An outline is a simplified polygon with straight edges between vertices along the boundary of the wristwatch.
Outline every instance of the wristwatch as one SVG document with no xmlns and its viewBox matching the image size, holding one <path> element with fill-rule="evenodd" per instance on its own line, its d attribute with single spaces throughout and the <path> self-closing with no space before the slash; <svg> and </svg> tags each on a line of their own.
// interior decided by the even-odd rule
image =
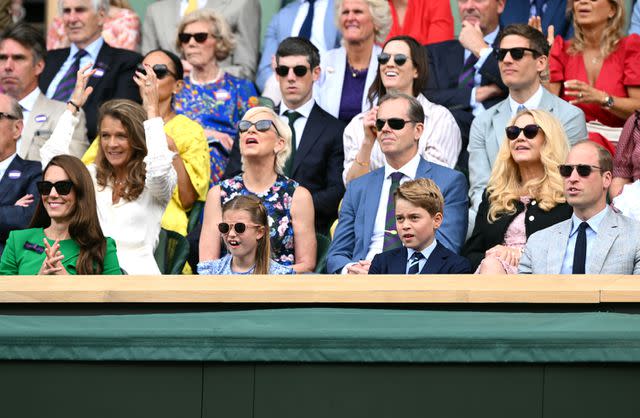
<svg viewBox="0 0 640 418">
<path fill-rule="evenodd" d="M 607 95 L 604 100 L 602 106 L 606 108 L 612 108 L 614 104 L 614 100 L 612 96 L 608 95 Z"/>
</svg>

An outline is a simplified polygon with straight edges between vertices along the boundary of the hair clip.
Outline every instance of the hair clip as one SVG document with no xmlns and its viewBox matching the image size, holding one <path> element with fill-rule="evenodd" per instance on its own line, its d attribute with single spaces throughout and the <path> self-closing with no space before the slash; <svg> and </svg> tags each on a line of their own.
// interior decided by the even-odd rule
<svg viewBox="0 0 640 418">
<path fill-rule="evenodd" d="M 44 247 L 27 241 L 26 243 L 25 241 L 24 247 L 25 249 L 33 251 L 39 254 L 42 254 L 45 250 L 45 248 Z"/>
</svg>

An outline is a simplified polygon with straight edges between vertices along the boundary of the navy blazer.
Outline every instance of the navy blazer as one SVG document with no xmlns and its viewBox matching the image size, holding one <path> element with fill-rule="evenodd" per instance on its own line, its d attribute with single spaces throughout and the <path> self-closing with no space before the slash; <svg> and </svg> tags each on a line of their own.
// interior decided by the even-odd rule
<svg viewBox="0 0 640 418">
<path fill-rule="evenodd" d="M 332 273 L 339 273 L 342 268 L 349 263 L 364 259 L 367 255 L 373 234 L 376 217 L 380 201 L 380 196 L 384 179 L 384 166 L 367 174 L 353 180 L 348 184 L 340 212 L 338 224 L 327 257 L 327 272 Z M 436 231 L 436 239 L 445 246 L 455 252 L 459 252 L 466 236 L 468 213 L 467 183 L 465 177 L 461 172 L 429 162 L 421 158 L 416 173 L 416 178 L 430 178 L 439 186 L 444 198 L 444 219 L 441 227 Z"/>
<path fill-rule="evenodd" d="M 83 107 L 86 116 L 88 140 L 90 144 L 94 139 L 97 132 L 97 115 L 99 106 L 106 101 L 113 99 L 129 99 L 141 103 L 139 90 L 133 79 L 137 64 L 142 61 L 142 56 L 135 52 L 111 47 L 105 42 L 100 50 L 94 67 L 101 68 L 105 71 L 101 77 L 92 76 L 88 83 L 94 90 Z M 70 48 L 48 51 L 45 61 L 45 67 L 39 78 L 39 87 L 45 93 L 54 78 L 69 55 Z"/>
<path fill-rule="evenodd" d="M 555 36 L 559 35 L 565 39 L 570 39 L 573 35 L 572 15 L 566 13 L 566 0 L 547 0 L 546 5 L 546 9 L 541 18 L 543 32 L 546 36 L 549 25 L 553 25 Z M 530 0 L 508 0 L 500 17 L 500 26 L 504 27 L 510 24 L 519 23 L 527 23 L 529 18 L 530 10 Z"/>
<path fill-rule="evenodd" d="M 291 177 L 310 191 L 315 209 L 315 220 L 316 232 L 327 233 L 330 226 L 337 216 L 337 210 L 345 190 L 342 178 L 342 173 L 344 161 L 343 136 L 345 124 L 325 111 L 316 103 L 313 107 L 304 129 L 294 158 Z M 236 139 L 224 177 L 231 178 L 241 172 L 241 159 L 239 145 L 239 140 Z"/>
<path fill-rule="evenodd" d="M 41 163 L 36 161 L 26 161 L 16 155 L 0 181 L 0 255 L 3 251 L 10 231 L 26 228 L 30 222 L 33 216 L 39 196 L 36 184 L 42 177 L 42 170 Z M 29 207 L 15 206 L 15 202 L 27 194 L 32 194 L 34 197 L 34 201 Z"/>
<path fill-rule="evenodd" d="M 438 242 L 428 259 L 420 274 L 468 274 L 472 272 L 469 260 L 452 252 Z M 408 254 L 407 248 L 403 246 L 392 250 L 386 251 L 375 256 L 370 266 L 369 274 L 406 274 Z"/>
</svg>

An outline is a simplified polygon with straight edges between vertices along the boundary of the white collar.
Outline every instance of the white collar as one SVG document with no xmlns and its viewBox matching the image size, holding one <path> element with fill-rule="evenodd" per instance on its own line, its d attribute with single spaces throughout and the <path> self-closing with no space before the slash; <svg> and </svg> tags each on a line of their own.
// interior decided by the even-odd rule
<svg viewBox="0 0 640 418">
<path fill-rule="evenodd" d="M 0 161 L 0 172 L 6 172 L 6 171 L 16 156 L 18 152 L 14 152 L 14 153 L 4 160 Z M 0 179 L 1 181 L 1 177 Z"/>
<path fill-rule="evenodd" d="M 100 50 L 104 44 L 104 40 L 102 36 L 94 41 L 85 48 L 84 49 L 87 53 L 93 63 L 93 67 L 98 67 L 97 58 Z M 74 57 L 79 50 L 79 49 L 73 42 L 70 46 L 70 56 Z"/>
<path fill-rule="evenodd" d="M 435 235 L 432 243 L 422 250 L 421 252 L 426 260 L 427 260 L 434 250 L 437 244 L 437 239 L 436 241 Z M 411 248 L 407 248 L 407 263 L 409 260 L 413 255 L 416 251 L 415 249 Z"/>
<path fill-rule="evenodd" d="M 522 105 L 527 109 L 538 109 L 543 95 L 543 88 L 541 84 L 534 94 L 526 101 Z M 518 107 L 522 104 L 517 102 L 509 95 L 508 99 L 512 115 L 516 115 Z"/>
<path fill-rule="evenodd" d="M 23 109 L 29 112 L 31 112 L 37 100 L 41 93 L 40 89 L 36 86 L 36 88 L 22 99 L 19 102 Z"/>
<path fill-rule="evenodd" d="M 308 119 L 314 105 L 315 101 L 313 97 L 307 101 L 307 102 L 295 109 L 291 109 L 286 106 L 284 99 L 281 103 L 280 108 L 280 116 L 285 116 L 285 112 L 289 110 L 295 111 L 299 113 L 304 117 Z"/>
<path fill-rule="evenodd" d="M 408 177 L 413 181 L 416 177 L 417 170 L 421 159 L 420 154 L 416 152 L 413 158 L 409 161 L 403 166 L 397 170 L 389 165 L 385 157 L 385 165 L 384 163 L 385 174 L 384 178 L 387 179 L 392 173 L 397 172 L 401 172 L 404 176 Z"/>
</svg>

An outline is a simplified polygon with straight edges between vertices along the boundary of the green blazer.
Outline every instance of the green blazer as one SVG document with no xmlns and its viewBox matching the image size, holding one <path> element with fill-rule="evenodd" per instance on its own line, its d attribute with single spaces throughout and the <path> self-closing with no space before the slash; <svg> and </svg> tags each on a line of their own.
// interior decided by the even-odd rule
<svg viewBox="0 0 640 418">
<path fill-rule="evenodd" d="M 0 263 L 0 275 L 37 275 L 45 258 L 43 238 L 46 238 L 43 227 L 23 230 L 15 230 L 10 232 Z M 80 249 L 75 240 L 69 239 L 60 241 L 60 252 L 65 256 L 61 263 L 70 275 L 77 275 L 76 264 Z M 107 244 L 104 262 L 103 274 L 110 275 L 122 274 L 118 262 L 115 241 L 107 236 L 106 240 Z M 48 244 L 53 245 L 54 241 L 47 238 Z"/>
</svg>

